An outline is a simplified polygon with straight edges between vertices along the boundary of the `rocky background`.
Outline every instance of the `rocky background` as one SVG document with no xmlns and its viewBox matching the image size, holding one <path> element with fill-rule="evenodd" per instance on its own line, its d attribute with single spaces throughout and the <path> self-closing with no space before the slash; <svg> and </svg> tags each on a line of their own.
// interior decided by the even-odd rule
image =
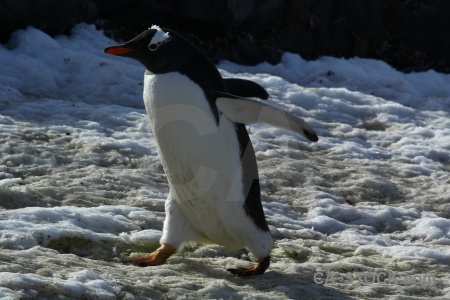
<svg viewBox="0 0 450 300">
<path fill-rule="evenodd" d="M 51 35 L 68 34 L 74 25 L 81 22 L 93 23 L 115 39 L 126 41 L 149 26 L 156 24 L 179 31 L 200 47 L 214 60 L 226 59 L 242 64 L 252 65 L 265 61 L 273 64 L 278 62 L 282 53 L 287 51 L 297 53 L 306 59 L 314 59 L 321 56 L 374 58 L 383 60 L 400 70 L 407 72 L 432 69 L 446 73 L 450 73 L 450 1 L 409 0 L 217 0 L 213 1 L 203 0 L 114 0 L 1 0 L 0 5 L 0 43 L 7 43 L 13 31 L 29 26 L 33 26 Z"/>
</svg>

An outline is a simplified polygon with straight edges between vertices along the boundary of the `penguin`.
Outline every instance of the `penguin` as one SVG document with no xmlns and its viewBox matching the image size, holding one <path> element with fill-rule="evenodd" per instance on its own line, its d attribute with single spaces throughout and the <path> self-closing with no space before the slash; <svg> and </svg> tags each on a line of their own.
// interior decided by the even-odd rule
<svg viewBox="0 0 450 300">
<path fill-rule="evenodd" d="M 252 81 L 244 79 L 236 78 L 223 78 L 227 89 L 230 94 L 235 95 L 242 97 L 247 97 L 258 98 L 262 100 L 266 100 L 269 98 L 269 94 L 267 92 L 263 87 L 256 83 Z"/>
<path fill-rule="evenodd" d="M 124 44 L 105 48 L 104 53 L 138 60 L 145 68 L 143 95 L 145 107 L 149 117 L 159 156 L 168 179 L 169 191 L 165 206 L 165 217 L 160 245 L 153 253 L 130 259 L 130 263 L 140 266 L 153 266 L 162 264 L 186 242 L 193 241 L 219 244 L 231 249 L 247 249 L 258 259 L 254 266 L 226 269 L 232 274 L 238 276 L 262 275 L 270 265 L 270 253 L 273 246 L 273 239 L 263 211 L 257 165 L 255 153 L 246 128 L 246 124 L 263 123 L 286 129 L 298 134 L 313 142 L 318 141 L 318 136 L 301 118 L 254 98 L 267 99 L 268 95 L 264 88 L 253 82 L 245 80 L 223 79 L 215 65 L 193 44 L 172 30 L 154 25 Z"/>
</svg>

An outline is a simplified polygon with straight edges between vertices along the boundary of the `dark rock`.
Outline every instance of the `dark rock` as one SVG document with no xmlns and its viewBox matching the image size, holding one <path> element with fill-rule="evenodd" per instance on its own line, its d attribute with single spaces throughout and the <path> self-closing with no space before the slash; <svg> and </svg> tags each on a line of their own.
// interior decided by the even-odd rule
<svg viewBox="0 0 450 300">
<path fill-rule="evenodd" d="M 218 34 L 224 34 L 233 24 L 233 15 L 228 5 L 228 0 L 218 0 L 214 1 L 202 0 L 191 1 L 179 0 L 172 0 L 170 3 L 172 12 L 175 18 L 179 19 L 179 24 L 185 29 L 195 32 L 202 36 L 206 36 Z"/>
<path fill-rule="evenodd" d="M 107 0 L 91 0 L 98 8 L 99 15 L 102 19 L 107 20 L 115 27 L 122 27 L 132 31 L 139 32 L 155 24 L 162 26 L 166 26 L 170 27 L 172 17 L 168 1 L 142 0 L 117 0 L 113 1 Z"/>
<path fill-rule="evenodd" d="M 314 59 L 326 55 L 338 57 L 359 57 L 380 59 L 403 71 L 419 71 L 432 68 L 442 72 L 450 72 L 450 42 L 448 38 L 450 1 L 404 0 L 273 0 L 169 0 L 165 1 L 153 0 L 4 0 L 0 2 L 0 42 L 7 42 L 12 32 L 31 25 L 51 35 L 67 34 L 76 23 L 83 22 L 94 23 L 112 37 L 123 41 L 129 39 L 146 28 L 154 24 L 173 29 L 184 35 L 214 60 L 227 59 L 243 64 L 255 64 L 265 61 L 272 63 L 278 62 L 282 53 L 287 51 L 297 53 L 306 59 Z"/>
<path fill-rule="evenodd" d="M 0 2 L 0 42 L 4 43 L 7 42 L 11 34 L 16 30 L 25 28 L 28 26 L 32 26 L 41 30 L 51 35 L 64 34 L 69 33 L 71 28 L 76 24 L 83 21 L 88 22 L 93 22 L 97 17 L 96 7 L 92 2 L 85 0 L 43 0 L 39 1 L 29 0 L 4 0 Z"/>
<path fill-rule="evenodd" d="M 415 70 L 424 70 L 431 68 L 446 72 L 450 72 L 450 40 L 448 37 L 448 30 L 450 27 L 450 18 L 447 17 L 450 10 L 450 1 L 404 1 L 396 0 L 390 2 L 385 8 L 387 15 L 386 22 L 390 25 L 388 29 L 389 33 L 386 40 L 387 46 L 386 54 L 389 55 L 389 62 L 396 66 L 400 66 L 404 70 L 410 71 Z"/>
</svg>

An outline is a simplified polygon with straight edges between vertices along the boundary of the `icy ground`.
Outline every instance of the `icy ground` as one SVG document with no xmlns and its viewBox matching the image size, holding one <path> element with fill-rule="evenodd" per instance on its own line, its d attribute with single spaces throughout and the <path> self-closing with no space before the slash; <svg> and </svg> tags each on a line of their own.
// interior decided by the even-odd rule
<svg viewBox="0 0 450 300">
<path fill-rule="evenodd" d="M 253 258 L 246 251 L 232 251 L 216 245 L 189 244 L 163 266 L 140 268 L 122 263 L 132 253 L 150 251 L 157 246 L 164 217 L 164 202 L 168 189 L 141 98 L 144 68 L 133 61 L 104 55 L 103 48 L 117 44 L 91 26 L 79 25 L 70 37 L 62 36 L 54 39 L 33 28 L 18 32 L 8 44 L 0 46 L 0 299 L 361 299 L 378 298 L 401 299 L 450 299 L 450 76 L 433 72 L 405 74 L 396 71 L 379 60 L 324 58 L 308 61 L 287 52 L 280 64 L 248 67 L 222 62 L 219 66 L 223 76 L 252 79 L 267 88 L 274 103 L 304 118 L 320 135 L 319 143 L 310 143 L 283 130 L 253 125 L 249 128 L 256 152 L 260 171 L 265 212 L 276 242 L 272 253 L 273 263 L 265 275 L 251 278 L 235 278 L 224 269 L 249 264 Z"/>
</svg>

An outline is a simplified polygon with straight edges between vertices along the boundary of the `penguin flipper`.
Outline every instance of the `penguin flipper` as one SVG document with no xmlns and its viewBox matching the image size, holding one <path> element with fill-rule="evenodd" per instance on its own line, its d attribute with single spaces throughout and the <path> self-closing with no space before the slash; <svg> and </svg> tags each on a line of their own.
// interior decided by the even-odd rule
<svg viewBox="0 0 450 300">
<path fill-rule="evenodd" d="M 258 98 L 264 100 L 268 100 L 269 96 L 268 92 L 260 85 L 253 81 L 244 79 L 236 78 L 223 78 L 224 81 L 229 93 L 235 95 L 242 97 L 252 97 Z"/>
<path fill-rule="evenodd" d="M 239 97 L 221 92 L 217 92 L 218 96 L 216 102 L 218 109 L 222 112 L 232 121 L 236 123 L 248 124 L 249 123 L 263 123 L 287 130 L 300 135 L 314 142 L 318 141 L 318 136 L 306 123 L 303 119 L 281 109 L 269 105 L 256 100 Z"/>
</svg>

